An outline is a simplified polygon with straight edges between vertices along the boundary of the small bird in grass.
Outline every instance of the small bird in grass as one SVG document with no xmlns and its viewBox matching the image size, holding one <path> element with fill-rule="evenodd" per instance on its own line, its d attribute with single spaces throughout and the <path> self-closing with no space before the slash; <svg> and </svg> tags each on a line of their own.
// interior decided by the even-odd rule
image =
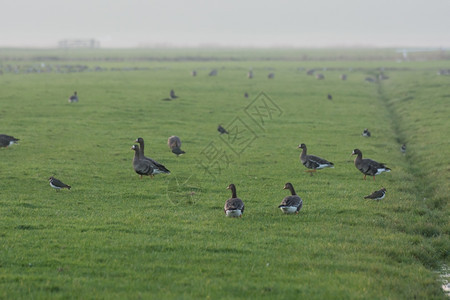
<svg viewBox="0 0 450 300">
<path fill-rule="evenodd" d="M 71 189 L 71 186 L 65 184 L 52 176 L 49 179 L 49 183 L 51 187 L 57 190 L 63 189 L 66 188 L 69 190 Z"/>
<path fill-rule="evenodd" d="M 171 149 L 172 153 L 176 154 L 178 156 L 182 154 L 185 154 L 185 151 L 181 150 L 181 141 L 179 137 L 177 136 L 172 136 L 168 138 L 168 142 L 167 143 L 169 148 Z"/>
<path fill-rule="evenodd" d="M 333 98 L 331 94 L 327 94 L 329 95 L 327 96 L 329 100 L 332 100 Z"/>
<path fill-rule="evenodd" d="M 311 155 L 307 155 L 307 149 L 306 145 L 302 143 L 297 147 L 302 149 L 302 152 L 300 156 L 300 160 L 303 165 L 307 168 L 312 170 L 308 170 L 305 172 L 310 172 L 311 177 L 314 174 L 311 172 L 316 172 L 317 169 L 330 168 L 334 168 L 334 164 L 333 163 L 326 160 L 317 156 Z"/>
<path fill-rule="evenodd" d="M 366 130 L 365 128 L 362 134 L 363 137 L 370 137 L 371 135 L 370 131 L 366 128 Z"/>
<path fill-rule="evenodd" d="M 3 134 L 0 134 L 0 147 L 2 147 L 6 148 L 14 144 L 18 144 L 16 143 L 20 140 L 11 136 Z"/>
<path fill-rule="evenodd" d="M 291 195 L 284 198 L 281 203 L 278 207 L 279 208 L 286 214 L 298 214 L 302 207 L 303 203 L 302 199 L 297 195 L 294 189 L 292 184 L 288 182 L 289 183 L 286 183 L 283 189 L 289 189 L 291 193 Z"/>
<path fill-rule="evenodd" d="M 364 178 L 363 179 L 365 180 L 367 175 L 372 176 L 375 181 L 375 176 L 380 174 L 383 172 L 390 172 L 391 169 L 387 167 L 382 163 L 380 163 L 370 159 L 363 159 L 361 150 L 357 149 L 354 149 L 351 155 L 357 155 L 357 156 L 354 161 L 355 166 L 360 172 L 364 174 Z"/>
<path fill-rule="evenodd" d="M 220 133 L 221 134 L 228 134 L 228 132 L 225 128 L 220 125 L 219 124 L 217 129 Z"/>
<path fill-rule="evenodd" d="M 172 88 L 170 91 L 169 98 L 165 98 L 161 100 L 168 101 L 173 100 L 179 97 L 177 96 L 176 96 L 174 91 Z"/>
<path fill-rule="evenodd" d="M 384 187 L 379 190 L 375 191 L 371 194 L 364 197 L 364 199 L 367 199 L 380 200 L 384 198 L 386 194 L 386 190 Z"/>
<path fill-rule="evenodd" d="M 245 99 L 246 98 L 250 97 L 249 96 L 249 95 L 246 91 L 244 94 Z"/>
<path fill-rule="evenodd" d="M 403 154 L 407 153 L 406 152 L 406 144 L 404 144 L 400 147 L 402 148 L 400 149 Z"/>
<path fill-rule="evenodd" d="M 226 189 L 230 189 L 232 193 L 232 197 L 226 201 L 224 207 L 224 211 L 227 217 L 242 217 L 242 215 L 244 211 L 244 205 L 243 201 L 239 198 L 237 198 L 236 192 L 236 188 L 234 184 L 230 184 Z"/>
<path fill-rule="evenodd" d="M 68 102 L 71 103 L 78 102 L 78 98 L 76 90 L 73 95 L 69 97 Z"/>
</svg>

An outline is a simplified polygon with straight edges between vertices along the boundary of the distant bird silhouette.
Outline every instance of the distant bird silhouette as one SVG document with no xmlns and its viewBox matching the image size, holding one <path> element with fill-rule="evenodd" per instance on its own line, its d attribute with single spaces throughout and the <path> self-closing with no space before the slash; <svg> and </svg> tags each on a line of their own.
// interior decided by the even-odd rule
<svg viewBox="0 0 450 300">
<path fill-rule="evenodd" d="M 328 94 L 328 99 L 330 100 L 334 99 L 333 98 L 331 94 Z"/>
<path fill-rule="evenodd" d="M 251 79 L 253 78 L 253 72 L 250 70 L 247 75 L 248 78 Z"/>
<path fill-rule="evenodd" d="M 219 124 L 217 129 L 220 133 L 221 134 L 228 134 L 228 132 L 225 128 L 220 125 Z"/>
<path fill-rule="evenodd" d="M 244 94 L 245 99 L 246 98 L 250 97 L 249 96 L 249 95 L 246 91 Z"/>
<path fill-rule="evenodd" d="M 370 159 L 363 159 L 361 150 L 357 149 L 354 149 L 351 155 L 357 155 L 357 156 L 354 161 L 355 166 L 360 172 L 364 174 L 364 178 L 363 179 L 365 180 L 367 175 L 372 176 L 375 181 L 375 176 L 380 174 L 383 172 L 390 172 L 391 169 L 387 167 L 382 163 L 380 163 Z"/>
<path fill-rule="evenodd" d="M 191 72 L 191 76 L 195 77 L 197 75 L 197 71 L 196 70 L 192 70 Z"/>
<path fill-rule="evenodd" d="M 169 94 L 169 98 L 165 98 L 161 100 L 168 101 L 178 98 L 178 96 L 176 96 L 174 91 L 175 90 L 171 89 Z"/>
<path fill-rule="evenodd" d="M 275 75 L 274 73 L 269 73 L 268 75 L 268 79 L 273 79 Z"/>
<path fill-rule="evenodd" d="M 406 152 L 406 144 L 404 144 L 402 145 L 400 151 L 401 149 L 401 152 L 405 154 Z"/>
<path fill-rule="evenodd" d="M 323 74 L 316 74 L 316 79 L 321 80 L 323 80 L 325 78 Z"/>
<path fill-rule="evenodd" d="M 374 79 L 370 77 L 366 77 L 365 80 L 365 81 L 370 82 L 375 82 L 375 79 Z"/>
<path fill-rule="evenodd" d="M 69 97 L 68 102 L 71 103 L 77 102 L 79 101 L 76 90 L 73 95 Z"/>
<path fill-rule="evenodd" d="M 16 143 L 20 140 L 11 136 L 3 134 L 0 134 L 0 147 L 2 147 L 6 148 L 14 144 L 18 144 Z"/>
<path fill-rule="evenodd" d="M 364 197 L 364 199 L 367 199 L 380 200 L 384 198 L 386 194 L 386 189 L 384 187 L 379 190 L 375 191 L 371 194 L 367 196 Z"/>
<path fill-rule="evenodd" d="M 341 80 L 346 80 L 347 79 L 347 75 L 345 74 L 341 74 L 340 77 Z"/>
<path fill-rule="evenodd" d="M 71 186 L 65 184 L 52 176 L 49 179 L 49 183 L 51 187 L 57 190 L 67 188 L 69 191 L 71 188 Z"/>
<path fill-rule="evenodd" d="M 213 70 L 212 69 L 208 75 L 209 76 L 216 76 L 218 72 L 216 71 L 218 70 L 214 69 Z"/>
<path fill-rule="evenodd" d="M 172 153 L 176 154 L 178 156 L 182 154 L 185 154 L 185 151 L 181 150 L 181 141 L 179 137 L 177 136 L 172 136 L 168 138 L 168 142 L 167 143 L 169 148 L 171 149 Z"/>
<path fill-rule="evenodd" d="M 365 128 L 362 134 L 363 137 L 371 137 L 371 135 L 370 131 L 366 128 L 366 130 Z"/>
<path fill-rule="evenodd" d="M 312 69 L 308 70 L 306 74 L 311 76 L 315 73 L 315 69 Z"/>
</svg>

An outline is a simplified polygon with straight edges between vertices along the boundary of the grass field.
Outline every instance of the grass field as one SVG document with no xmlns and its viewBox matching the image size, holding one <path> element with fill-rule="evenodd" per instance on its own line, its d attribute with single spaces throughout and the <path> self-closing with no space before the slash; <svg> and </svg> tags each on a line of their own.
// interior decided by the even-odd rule
<svg viewBox="0 0 450 300">
<path fill-rule="evenodd" d="M 4 73 L 0 76 L 0 132 L 20 138 L 20 144 L 0 151 L 0 299 L 78 298 L 83 299 L 238 299 L 445 299 L 436 270 L 448 263 L 449 239 L 448 199 L 450 178 L 449 127 L 450 76 L 436 76 L 438 68 L 450 69 L 450 60 L 396 62 L 397 56 L 387 51 L 350 52 L 342 59 L 330 59 L 330 53 L 284 51 L 252 52 L 225 51 L 196 53 L 191 49 L 186 56 L 182 50 L 164 52 L 126 51 L 0 51 L 0 64 Z M 139 136 L 146 141 L 146 154 L 164 164 L 173 173 L 140 179 L 132 167 L 133 152 L 130 148 Z M 354 148 L 361 149 L 365 157 L 386 163 L 393 171 L 365 181 L 349 156 Z M 336 168 L 319 171 L 311 178 L 299 160 L 299 143 L 306 143 L 309 152 L 334 162 Z M 288 193 L 282 187 L 291 181 L 305 204 L 298 216 L 283 215 L 277 206 Z M 232 194 L 225 188 L 233 182 L 246 206 L 243 219 L 229 219 L 224 216 L 223 204 Z M 186 155 L 175 157 L 165 143 L 170 135 L 180 136 Z M 72 190 L 54 191 L 47 182 L 52 175 L 71 185 Z M 387 188 L 387 196 L 379 202 L 362 199 L 382 187 Z M 389 79 L 373 83 L 365 81 L 366 76 L 376 77 L 382 69 Z M 305 74 L 312 68 L 325 75 L 325 81 Z M 220 136 L 216 129 L 218 124 L 230 129 L 231 135 Z M 161 102 L 173 87 L 179 99 Z M 69 104 L 67 98 L 77 90 L 80 102 Z M 373 136 L 365 139 L 360 133 L 368 127 Z M 247 80 L 246 74 L 250 67 L 256 77 Z M 399 152 L 402 143 L 407 143 L 406 155 Z M 218 69 L 218 77 L 206 76 L 213 69 Z M 75 72 L 77 65 L 87 66 L 83 72 Z M 338 78 L 343 72 L 349 76 L 345 82 Z M 269 72 L 275 72 L 275 79 L 266 79 Z M 195 78 L 189 75 L 194 68 L 199 73 Z"/>
</svg>

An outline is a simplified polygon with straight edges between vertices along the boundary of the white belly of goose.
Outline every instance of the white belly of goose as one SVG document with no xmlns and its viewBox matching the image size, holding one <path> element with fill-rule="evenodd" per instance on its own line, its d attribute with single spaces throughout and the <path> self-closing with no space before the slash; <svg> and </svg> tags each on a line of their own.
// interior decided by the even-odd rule
<svg viewBox="0 0 450 300">
<path fill-rule="evenodd" d="M 226 210 L 226 216 L 229 217 L 240 217 L 242 214 L 241 210 L 237 209 L 238 210 Z"/>
<path fill-rule="evenodd" d="M 297 207 L 293 206 L 283 206 L 279 208 L 284 212 L 282 213 L 289 214 L 293 214 L 297 212 Z"/>
</svg>

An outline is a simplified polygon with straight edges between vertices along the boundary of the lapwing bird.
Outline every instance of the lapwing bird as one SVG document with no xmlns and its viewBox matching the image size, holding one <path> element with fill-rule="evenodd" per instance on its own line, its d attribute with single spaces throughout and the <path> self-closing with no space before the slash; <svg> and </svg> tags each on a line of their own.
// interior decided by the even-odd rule
<svg viewBox="0 0 450 300">
<path fill-rule="evenodd" d="M 244 94 L 245 99 L 246 98 L 250 97 L 249 96 L 249 95 L 246 91 Z"/>
<path fill-rule="evenodd" d="M 328 94 L 328 99 L 330 100 L 334 99 L 333 98 L 331 94 Z"/>
<path fill-rule="evenodd" d="M 375 176 L 380 174 L 383 172 L 390 172 L 391 169 L 387 167 L 382 163 L 380 163 L 370 159 L 363 159 L 362 156 L 362 152 L 358 149 L 354 149 L 351 155 L 357 155 L 357 156 L 354 161 L 355 166 L 360 172 L 364 174 L 364 178 L 363 179 L 365 180 L 367 175 L 372 176 L 375 181 Z"/>
<path fill-rule="evenodd" d="M 244 211 L 244 205 L 243 201 L 239 198 L 237 198 L 236 189 L 235 185 L 234 184 L 230 184 L 226 189 L 230 189 L 232 193 L 232 197 L 226 201 L 224 207 L 224 211 L 227 217 L 242 217 L 242 215 Z"/>
<path fill-rule="evenodd" d="M 364 199 L 367 199 L 380 200 L 384 198 L 386 194 L 386 190 L 384 187 L 379 190 L 375 191 L 371 194 L 364 197 Z"/>
<path fill-rule="evenodd" d="M 407 153 L 406 152 L 406 144 L 403 144 L 400 149 L 403 154 Z"/>
<path fill-rule="evenodd" d="M 169 94 L 169 98 L 165 98 L 161 100 L 166 101 L 170 101 L 175 99 L 179 97 L 177 96 L 176 96 L 174 91 L 172 88 Z"/>
<path fill-rule="evenodd" d="M 307 168 L 312 170 L 308 170 L 305 172 L 310 172 L 311 176 L 314 174 L 311 172 L 316 172 L 316 170 L 326 168 L 334 168 L 334 164 L 333 163 L 326 160 L 317 156 L 311 155 L 307 155 L 307 149 L 306 145 L 302 143 L 297 147 L 302 149 L 302 153 L 300 155 L 300 160 L 303 165 Z"/>
<path fill-rule="evenodd" d="M 178 156 L 182 154 L 185 154 L 185 151 L 181 150 L 181 141 L 179 137 L 177 136 L 172 136 L 168 138 L 168 142 L 167 143 L 170 150 L 171 148 L 172 153 L 176 154 Z"/>
<path fill-rule="evenodd" d="M 142 159 L 140 154 L 140 150 L 138 145 L 134 145 L 130 148 L 135 151 L 134 157 L 133 160 L 133 168 L 138 175 L 139 173 L 141 180 L 143 176 L 148 176 L 153 177 L 154 170 L 153 165 L 151 161 Z"/>
<path fill-rule="evenodd" d="M 363 137 L 370 137 L 371 135 L 370 131 L 366 128 L 366 130 L 365 128 L 362 134 Z"/>
<path fill-rule="evenodd" d="M 3 134 L 0 134 L 0 147 L 5 148 L 6 148 L 12 145 L 17 144 L 17 142 L 20 140 L 11 136 Z"/>
<path fill-rule="evenodd" d="M 228 132 L 225 128 L 220 125 L 219 124 L 217 129 L 220 133 L 221 134 L 228 134 Z"/>
<path fill-rule="evenodd" d="M 68 102 L 71 103 L 78 102 L 78 98 L 76 90 L 73 95 L 69 97 Z"/>
<path fill-rule="evenodd" d="M 49 183 L 51 187 L 57 190 L 63 189 L 66 188 L 69 190 L 71 189 L 71 186 L 65 184 L 52 176 L 49 179 Z"/>
<path fill-rule="evenodd" d="M 303 203 L 302 199 L 297 195 L 291 183 L 286 183 L 283 189 L 289 189 L 291 193 L 291 195 L 284 198 L 281 203 L 278 207 L 279 208 L 286 214 L 298 214 L 302 207 Z"/>
<path fill-rule="evenodd" d="M 144 153 L 144 142 L 143 138 L 140 137 L 134 141 L 138 143 L 139 143 L 140 147 L 138 148 L 139 152 L 139 159 L 148 161 L 150 162 L 153 169 L 152 173 L 150 174 L 151 176 L 162 173 L 170 174 L 170 171 L 163 165 L 159 163 L 151 158 L 145 156 Z"/>
</svg>

